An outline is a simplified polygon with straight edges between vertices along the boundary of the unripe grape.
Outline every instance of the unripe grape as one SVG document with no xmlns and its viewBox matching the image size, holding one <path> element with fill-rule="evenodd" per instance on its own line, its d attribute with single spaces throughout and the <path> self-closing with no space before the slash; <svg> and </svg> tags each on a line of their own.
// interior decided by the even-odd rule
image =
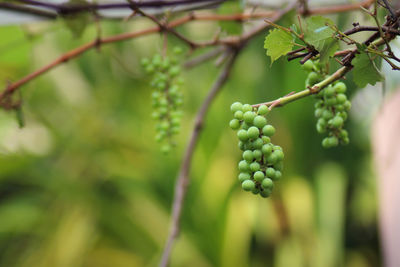
<svg viewBox="0 0 400 267">
<path fill-rule="evenodd" d="M 234 130 L 239 129 L 240 125 L 240 124 L 239 120 L 235 119 L 232 119 L 229 124 L 230 127 Z"/>
<path fill-rule="evenodd" d="M 266 178 L 262 180 L 262 184 L 261 184 L 264 189 L 267 189 L 272 190 L 274 186 L 274 185 L 273 181 L 269 178 Z"/>
<path fill-rule="evenodd" d="M 238 119 L 239 120 L 243 120 L 243 112 L 240 110 L 236 111 L 234 114 L 234 118 Z"/>
<path fill-rule="evenodd" d="M 325 104 L 329 106 L 333 106 L 333 105 L 337 104 L 337 102 L 336 97 L 329 97 L 331 98 L 326 98 L 325 100 Z"/>
<path fill-rule="evenodd" d="M 257 149 L 253 151 L 253 157 L 258 161 L 260 161 L 262 157 L 263 153 L 262 154 L 261 150 Z"/>
<path fill-rule="evenodd" d="M 281 150 L 282 152 L 282 148 L 280 146 L 276 145 L 274 145 L 273 148 L 273 150 Z"/>
<path fill-rule="evenodd" d="M 344 122 L 343 118 L 339 116 L 336 116 L 332 119 L 331 124 L 334 128 L 338 128 L 342 126 Z"/>
<path fill-rule="evenodd" d="M 264 198 L 266 198 L 270 196 L 271 192 L 270 190 L 264 190 L 260 192 L 260 195 Z"/>
<path fill-rule="evenodd" d="M 246 180 L 242 182 L 242 188 L 246 191 L 251 191 L 255 189 L 255 183 L 251 180 Z"/>
<path fill-rule="evenodd" d="M 314 104 L 314 108 L 321 108 L 322 107 L 324 103 L 323 100 L 316 100 L 318 101 Z"/>
<path fill-rule="evenodd" d="M 247 130 L 250 128 L 250 124 L 249 126 L 246 122 L 243 122 L 242 125 L 242 129 Z"/>
<path fill-rule="evenodd" d="M 342 143 L 345 145 L 349 144 L 349 138 L 348 137 L 344 137 L 342 140 Z"/>
<path fill-rule="evenodd" d="M 241 111 L 243 107 L 243 104 L 239 102 L 236 102 L 232 104 L 230 108 L 232 112 L 233 113 L 234 113 L 240 110 Z"/>
<path fill-rule="evenodd" d="M 328 98 L 334 96 L 335 92 L 335 90 L 333 86 L 329 85 L 328 87 L 323 90 L 324 94 L 324 96 Z"/>
<path fill-rule="evenodd" d="M 269 113 L 269 109 L 266 105 L 262 105 L 260 106 L 259 106 L 258 110 L 258 114 L 261 115 L 265 115 Z"/>
<path fill-rule="evenodd" d="M 241 172 L 245 172 L 249 171 L 249 164 L 244 160 L 243 160 L 239 162 L 238 167 Z"/>
<path fill-rule="evenodd" d="M 252 162 L 254 158 L 253 152 L 251 150 L 248 150 L 244 151 L 242 155 L 243 159 L 247 161 L 248 162 Z"/>
<path fill-rule="evenodd" d="M 281 170 L 280 172 L 278 169 L 275 173 L 274 180 L 280 180 L 282 176 Z"/>
<path fill-rule="evenodd" d="M 346 120 L 348 115 L 347 114 L 346 112 L 340 112 L 337 114 L 341 117 L 342 117 L 343 120 Z"/>
<path fill-rule="evenodd" d="M 275 131 L 275 128 L 271 125 L 265 125 L 262 130 L 263 134 L 267 136 L 271 136 L 274 135 Z"/>
<path fill-rule="evenodd" d="M 278 159 L 276 154 L 274 152 L 270 154 L 267 158 L 267 162 L 273 165 L 273 164 L 277 163 Z"/>
<path fill-rule="evenodd" d="M 177 77 L 175 76 L 179 75 L 180 71 L 181 71 L 179 66 L 173 66 L 169 71 L 169 75 L 170 73 L 171 77 Z"/>
<path fill-rule="evenodd" d="M 281 161 L 284 157 L 284 153 L 280 150 L 276 150 L 272 153 L 275 154 L 277 161 Z"/>
<path fill-rule="evenodd" d="M 342 82 L 337 82 L 334 86 L 335 91 L 338 93 L 345 93 L 346 91 L 346 85 Z"/>
<path fill-rule="evenodd" d="M 254 112 L 250 111 L 246 111 L 243 116 L 244 121 L 248 124 L 250 124 L 248 125 L 252 124 L 255 117 L 256 116 Z"/>
<path fill-rule="evenodd" d="M 150 74 L 153 73 L 155 69 L 153 65 L 148 65 L 145 70 L 146 72 L 146 73 Z"/>
<path fill-rule="evenodd" d="M 263 145 L 261 150 L 264 155 L 269 155 L 272 151 L 272 146 L 268 144 L 265 144 Z"/>
<path fill-rule="evenodd" d="M 260 193 L 260 189 L 256 187 L 257 188 L 254 188 L 251 192 L 255 195 L 259 194 Z"/>
<path fill-rule="evenodd" d="M 182 53 L 183 51 L 184 50 L 180 47 L 177 46 L 173 48 L 174 55 L 175 54 L 177 54 L 178 55 Z"/>
<path fill-rule="evenodd" d="M 244 149 L 245 151 L 245 148 L 244 145 L 245 147 L 244 142 L 240 141 L 239 141 L 238 144 L 239 149 L 243 151 Z"/>
<path fill-rule="evenodd" d="M 252 177 L 251 176 L 250 174 L 245 172 L 241 172 L 238 177 L 239 181 L 242 182 L 246 180 L 248 180 Z"/>
<path fill-rule="evenodd" d="M 307 71 L 312 71 L 314 67 L 314 63 L 310 60 L 309 60 L 305 62 L 302 66 L 303 69 Z"/>
<path fill-rule="evenodd" d="M 265 176 L 263 172 L 261 171 L 256 171 L 253 176 L 255 181 L 260 182 L 262 182 Z"/>
<path fill-rule="evenodd" d="M 350 110 L 351 106 L 351 102 L 347 100 L 348 101 L 345 101 L 343 105 L 344 107 L 347 111 Z"/>
<path fill-rule="evenodd" d="M 319 118 L 320 117 L 321 117 L 324 110 L 321 108 L 316 108 L 314 113 L 315 117 Z"/>
<path fill-rule="evenodd" d="M 348 132 L 344 129 L 342 129 L 339 134 L 340 137 L 343 138 L 348 137 Z"/>
<path fill-rule="evenodd" d="M 254 149 L 261 149 L 264 143 L 262 139 L 261 138 L 257 138 L 256 140 L 252 142 L 252 145 Z"/>
<path fill-rule="evenodd" d="M 242 110 L 244 113 L 248 111 L 252 111 L 253 110 L 252 106 L 248 104 L 244 104 L 242 108 Z"/>
<path fill-rule="evenodd" d="M 262 128 L 267 124 L 267 119 L 264 117 L 259 115 L 255 117 L 253 121 L 253 125 L 261 129 Z"/>
<path fill-rule="evenodd" d="M 311 85 L 311 86 L 318 82 L 320 79 L 320 77 L 318 73 L 314 72 L 310 72 L 307 78 L 309 85 Z"/>
<path fill-rule="evenodd" d="M 246 130 L 242 129 L 237 132 L 237 137 L 238 135 L 239 140 L 244 141 L 248 140 L 248 138 L 249 138 Z"/>
<path fill-rule="evenodd" d="M 275 176 L 277 175 L 277 171 L 282 171 L 283 169 L 283 161 L 279 161 L 281 162 L 276 162 L 278 163 L 274 164 L 274 169 L 276 170 L 275 175 Z"/>
<path fill-rule="evenodd" d="M 332 118 L 333 118 L 334 115 L 332 111 L 328 109 L 324 109 L 326 110 L 323 110 L 322 114 L 322 118 L 326 120 L 328 120 Z"/>
<path fill-rule="evenodd" d="M 247 130 L 247 134 L 250 139 L 254 139 L 258 137 L 260 132 L 259 133 L 259 129 L 257 127 L 253 126 L 252 126 Z"/>
<path fill-rule="evenodd" d="M 275 169 L 270 167 L 266 169 L 266 176 L 270 178 L 273 178 L 275 175 Z"/>
<path fill-rule="evenodd" d="M 144 67 L 148 66 L 150 64 L 150 60 L 147 58 L 142 58 L 141 61 L 141 65 Z"/>
<path fill-rule="evenodd" d="M 316 127 L 318 133 L 322 133 L 326 132 L 326 125 L 323 125 L 319 123 L 318 124 L 317 122 Z"/>
<path fill-rule="evenodd" d="M 264 136 L 261 137 L 264 143 L 267 144 L 271 142 L 271 139 L 267 136 L 262 135 Z"/>
<path fill-rule="evenodd" d="M 249 167 L 251 171 L 255 172 L 259 170 L 260 170 L 260 164 L 256 162 L 252 162 Z"/>
<path fill-rule="evenodd" d="M 345 94 L 341 93 L 339 93 L 336 97 L 337 103 L 340 104 L 344 104 L 346 102 L 347 98 Z"/>
</svg>

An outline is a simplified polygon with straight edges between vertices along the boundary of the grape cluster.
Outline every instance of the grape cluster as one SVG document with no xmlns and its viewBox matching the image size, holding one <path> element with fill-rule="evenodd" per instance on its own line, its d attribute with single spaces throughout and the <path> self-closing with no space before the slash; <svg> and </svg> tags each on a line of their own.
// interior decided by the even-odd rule
<svg viewBox="0 0 400 267">
<path fill-rule="evenodd" d="M 238 178 L 241 183 L 242 187 L 245 191 L 250 191 L 255 194 L 259 194 L 263 197 L 268 197 L 271 193 L 274 186 L 274 182 L 280 179 L 282 175 L 283 163 L 284 154 L 281 147 L 272 144 L 270 137 L 274 135 L 275 129 L 272 125 L 268 124 L 265 116 L 269 113 L 268 107 L 264 105 L 254 108 L 248 104 L 244 104 L 236 102 L 231 105 L 231 110 L 234 117 L 229 124 L 232 129 L 237 131 L 237 136 L 239 140 L 239 148 L 243 151 L 242 158 L 238 165 L 240 172 Z"/>
<path fill-rule="evenodd" d="M 348 117 L 347 112 L 351 107 L 351 103 L 347 98 L 346 93 L 346 85 L 342 82 L 337 81 L 325 88 L 315 95 L 316 100 L 315 107 L 315 116 L 318 120 L 316 126 L 317 132 L 322 134 L 326 132 L 327 136 L 322 141 L 322 147 L 327 148 L 334 147 L 340 144 L 348 144 L 349 142 L 348 132 L 344 128 L 344 123 Z M 323 75 L 319 70 L 318 64 L 316 64 L 309 60 L 303 66 L 306 70 L 310 71 L 306 81 L 306 87 L 312 86 L 318 82 L 323 80 Z"/>
<path fill-rule="evenodd" d="M 154 109 L 152 116 L 157 122 L 155 126 L 157 133 L 155 138 L 157 142 L 164 143 L 161 147 L 162 152 L 168 153 L 175 144 L 173 140 L 173 136 L 179 133 L 182 114 L 183 96 L 180 86 L 182 85 L 183 81 L 179 76 L 181 69 L 175 57 L 163 57 L 159 54 L 155 54 L 151 59 L 143 58 L 141 63 L 146 72 L 153 75 L 153 78 L 150 84 L 154 90 L 151 95 L 152 99 L 152 106 Z M 180 54 L 182 51 L 178 46 L 174 50 L 175 55 Z"/>
</svg>

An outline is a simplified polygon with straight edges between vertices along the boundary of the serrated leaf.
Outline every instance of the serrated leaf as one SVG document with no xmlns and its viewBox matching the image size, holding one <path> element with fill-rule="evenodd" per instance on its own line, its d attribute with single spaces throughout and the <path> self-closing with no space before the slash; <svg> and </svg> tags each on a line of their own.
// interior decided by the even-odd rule
<svg viewBox="0 0 400 267">
<path fill-rule="evenodd" d="M 264 43 L 264 47 L 267 51 L 266 52 L 267 56 L 271 56 L 271 63 L 283 55 L 285 55 L 292 50 L 294 44 L 292 35 L 289 33 L 281 29 L 275 29 L 270 31 L 268 35 L 266 37 Z"/>
<path fill-rule="evenodd" d="M 357 54 L 355 58 L 353 59 L 352 63 L 354 67 L 353 72 L 353 79 L 357 86 L 361 88 L 365 87 L 368 84 L 375 85 L 376 83 L 377 82 L 382 80 L 383 78 L 377 69 L 373 61 L 372 61 L 367 53 L 360 53 L 362 54 Z"/>
<path fill-rule="evenodd" d="M 242 6 L 241 1 L 225 1 L 218 9 L 218 13 L 221 14 L 226 14 L 241 13 L 243 10 Z M 242 33 L 242 28 L 243 30 L 242 24 L 235 21 L 219 21 L 219 27 L 220 25 L 222 31 L 227 33 L 231 35 L 238 35 Z"/>
<path fill-rule="evenodd" d="M 320 62 L 321 64 L 325 64 L 329 59 L 331 57 L 332 57 L 339 48 L 339 45 L 338 40 L 334 39 L 326 39 L 323 44 L 322 47 L 323 48 L 319 51 L 320 55 Z"/>
<path fill-rule="evenodd" d="M 326 40 L 332 39 L 335 32 L 329 25 L 334 25 L 333 21 L 327 18 L 320 16 L 314 16 L 306 19 L 306 24 L 307 26 L 304 38 L 306 42 L 312 45 L 320 52 L 324 47 Z"/>
</svg>

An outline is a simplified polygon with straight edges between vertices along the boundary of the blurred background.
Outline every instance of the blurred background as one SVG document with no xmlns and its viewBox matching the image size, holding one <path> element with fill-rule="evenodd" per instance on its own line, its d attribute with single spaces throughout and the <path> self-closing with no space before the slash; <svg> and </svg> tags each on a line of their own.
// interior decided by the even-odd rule
<svg viewBox="0 0 400 267">
<path fill-rule="evenodd" d="M 150 79 L 139 66 L 141 58 L 151 56 L 162 49 L 162 37 L 154 35 L 103 46 L 98 51 L 92 50 L 29 83 L 22 88 L 23 109 L 27 125 L 20 130 L 14 112 L 0 111 L 0 266 L 70 267 L 75 266 L 117 267 L 157 265 L 168 233 L 175 180 L 196 112 L 219 71 L 212 61 L 184 72 L 184 119 L 177 147 L 168 155 L 163 155 L 154 139 L 154 123 L 151 117 Z M 350 79 L 345 80 L 353 105 L 347 125 L 350 135 L 350 145 L 326 150 L 321 147 L 322 136 L 316 133 L 312 98 L 300 100 L 270 113 L 270 121 L 278 131 L 272 141 L 284 148 L 285 166 L 282 177 L 270 198 L 264 199 L 241 190 L 237 177 L 237 163 L 240 158 L 236 135 L 228 126 L 231 115 L 229 108 L 234 101 L 253 104 L 271 100 L 295 90 L 303 90 L 306 74 L 296 61 L 279 60 L 271 66 L 263 50 L 263 34 L 251 41 L 240 55 L 227 84 L 212 106 L 193 159 L 191 181 L 182 216 L 182 231 L 172 253 L 171 266 L 274 266 L 278 267 L 315 266 L 342 266 L 357 267 L 382 265 L 377 209 L 377 187 L 370 141 L 370 126 L 383 98 L 397 83 L 390 77 L 395 75 L 388 68 L 385 83 L 359 90 Z M 5 88 L 8 79 L 14 81 L 51 61 L 64 52 L 96 38 L 96 26 L 89 23 L 78 39 L 62 20 L 17 25 L 1 25 L 0 30 L 0 88 Z M 128 21 L 101 21 L 103 36 L 142 29 L 153 24 L 143 19 Z M 180 28 L 181 33 L 202 41 L 211 38 L 220 25 L 210 22 L 193 22 Z M 357 12 L 331 16 L 343 30 L 355 21 L 373 25 L 373 20 Z M 168 42 L 171 48 L 179 43 L 172 37 Z M 204 50 L 187 55 L 195 56 Z"/>
</svg>

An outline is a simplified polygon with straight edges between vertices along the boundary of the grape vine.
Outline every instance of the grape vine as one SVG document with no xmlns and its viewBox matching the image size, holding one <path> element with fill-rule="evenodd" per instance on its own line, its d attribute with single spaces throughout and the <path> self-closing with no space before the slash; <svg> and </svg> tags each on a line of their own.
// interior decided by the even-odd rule
<svg viewBox="0 0 400 267">
<path fill-rule="evenodd" d="M 183 79 L 179 76 L 181 69 L 176 58 L 174 56 L 170 57 L 163 57 L 159 54 L 155 54 L 151 60 L 147 58 L 143 58 L 141 63 L 146 72 L 153 75 L 150 85 L 154 90 L 151 95 L 152 99 L 152 106 L 154 109 L 152 116 L 157 122 L 155 126 L 157 133 L 155 137 L 156 141 L 162 143 L 161 150 L 164 153 L 168 153 L 175 144 L 173 136 L 179 133 L 182 114 L 183 95 L 180 87 L 183 83 Z M 182 49 L 179 47 L 175 47 L 173 52 L 175 56 L 182 53 Z"/>
<path fill-rule="evenodd" d="M 237 131 L 238 143 L 239 149 L 243 151 L 242 155 L 242 159 L 238 164 L 238 168 L 240 172 L 238 178 L 244 191 L 250 191 L 254 194 L 259 194 L 265 198 L 270 195 L 274 187 L 274 181 L 278 181 L 282 177 L 283 162 L 284 154 L 281 147 L 272 144 L 270 139 L 275 133 L 275 129 L 272 125 L 268 124 L 266 116 L 270 110 L 266 105 L 261 105 L 257 109 L 248 104 L 244 104 L 236 102 L 231 105 L 231 111 L 234 117 L 229 124 L 232 129 Z"/>
</svg>

